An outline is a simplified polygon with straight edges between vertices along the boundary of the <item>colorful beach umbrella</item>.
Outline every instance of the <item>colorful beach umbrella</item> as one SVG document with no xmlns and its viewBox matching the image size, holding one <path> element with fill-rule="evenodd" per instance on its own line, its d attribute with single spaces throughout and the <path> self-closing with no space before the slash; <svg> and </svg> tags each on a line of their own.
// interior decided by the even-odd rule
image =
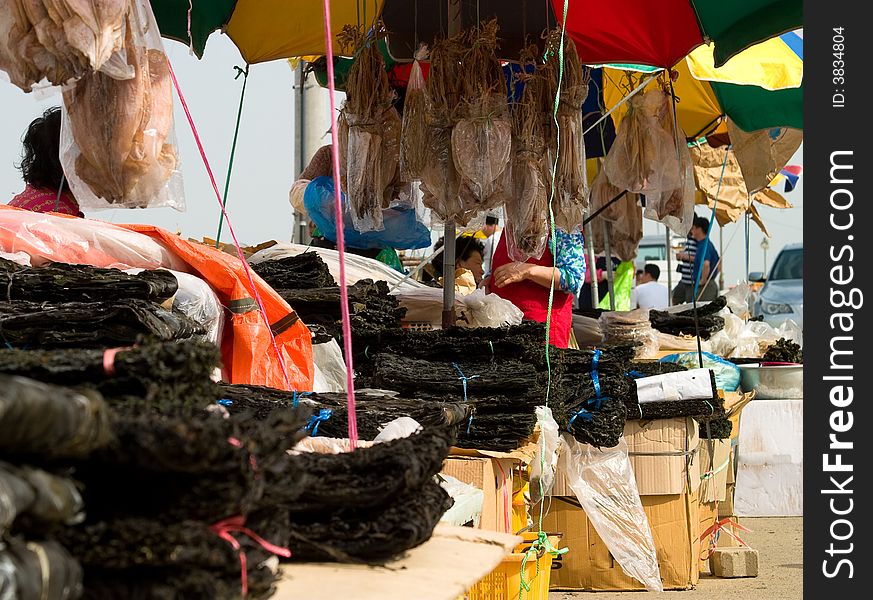
<svg viewBox="0 0 873 600">
<path fill-rule="evenodd" d="M 723 65 L 729 58 L 756 43 L 802 26 L 802 0 L 633 0 L 567 0 L 567 31 L 576 43 L 581 59 L 587 63 L 631 62 L 669 68 L 706 40 L 715 44 L 715 65 Z M 220 30 L 232 39 L 248 64 L 325 53 L 321 2 L 308 0 L 150 0 L 163 35 L 189 45 L 201 57 L 210 33 Z M 392 55 L 399 60 L 410 60 L 419 42 L 431 42 L 435 37 L 447 34 L 449 0 L 331 0 L 332 29 L 336 36 L 344 25 L 368 25 L 381 15 L 390 33 L 388 42 Z M 513 59 L 528 41 L 537 41 L 543 29 L 556 26 L 563 18 L 565 0 L 520 3 L 501 0 L 459 0 L 461 27 L 469 27 L 489 18 L 498 18 L 501 34 L 501 51 Z"/>
</svg>

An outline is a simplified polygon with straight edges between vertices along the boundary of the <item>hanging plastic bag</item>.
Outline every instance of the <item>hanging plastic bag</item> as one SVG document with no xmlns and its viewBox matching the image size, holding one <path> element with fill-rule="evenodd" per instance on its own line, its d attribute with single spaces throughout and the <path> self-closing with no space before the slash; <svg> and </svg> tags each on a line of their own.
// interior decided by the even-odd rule
<svg viewBox="0 0 873 600">
<path fill-rule="evenodd" d="M 751 295 L 751 289 L 748 282 L 740 282 L 724 294 L 727 302 L 727 307 L 731 313 L 737 316 L 741 319 L 745 321 L 751 316 L 749 308 L 750 306 L 749 299 Z"/>
<path fill-rule="evenodd" d="M 345 243 L 348 247 L 361 249 L 380 248 L 415 249 L 428 247 L 431 243 L 430 231 L 418 220 L 416 209 L 401 205 L 385 209 L 379 208 L 380 219 L 383 224 L 383 230 L 360 232 L 353 227 L 354 211 L 344 211 L 344 229 Z M 337 239 L 334 204 L 335 198 L 333 179 L 329 177 L 317 177 L 309 183 L 304 194 L 304 203 L 308 214 L 324 237 L 333 242 Z M 342 194 L 342 202 L 347 202 L 345 194 Z"/>
<path fill-rule="evenodd" d="M 803 332 L 801 327 L 791 319 L 786 319 L 776 330 L 776 334 L 781 338 L 787 339 L 797 344 L 802 348 L 803 346 Z"/>
<path fill-rule="evenodd" d="M 431 110 L 430 101 L 425 81 L 419 61 L 427 59 L 427 46 L 422 46 L 416 53 L 416 59 L 412 66 L 405 97 L 402 121 L 400 153 L 400 174 L 403 181 L 419 180 L 427 160 L 427 142 L 428 128 L 427 121 Z"/>
<path fill-rule="evenodd" d="M 127 80 L 117 80 L 101 72 L 89 73 L 64 91 L 60 148 L 61 162 L 73 193 L 82 209 L 171 207 L 181 211 L 185 209 L 184 192 L 173 118 L 173 90 L 169 64 L 150 5 L 146 0 L 133 0 L 126 23 L 125 43 L 126 61 L 134 70 L 134 77 Z"/>
<path fill-rule="evenodd" d="M 559 467 L 566 475 L 570 486 L 588 518 L 614 558 L 625 573 L 641 582 L 648 591 L 663 591 L 654 541 L 648 520 L 641 503 L 635 477 L 629 460 L 627 444 L 622 437 L 616 447 L 605 449 L 597 449 L 590 445 L 581 443 L 565 432 L 561 439 Z"/>
<path fill-rule="evenodd" d="M 559 427 L 553 416 L 550 408 L 546 406 L 538 406 L 535 410 L 539 432 L 539 440 L 537 446 L 537 452 L 531 464 L 530 487 L 531 500 L 534 505 L 551 494 L 558 462 L 558 452 L 560 441 Z"/>
<path fill-rule="evenodd" d="M 629 111 L 622 120 L 615 142 L 604 160 L 604 168 L 611 183 L 619 189 L 648 194 L 676 189 L 680 184 L 678 159 L 673 135 L 663 127 L 661 116 L 670 109 L 668 95 L 656 88 L 636 94 L 628 100 Z"/>
</svg>

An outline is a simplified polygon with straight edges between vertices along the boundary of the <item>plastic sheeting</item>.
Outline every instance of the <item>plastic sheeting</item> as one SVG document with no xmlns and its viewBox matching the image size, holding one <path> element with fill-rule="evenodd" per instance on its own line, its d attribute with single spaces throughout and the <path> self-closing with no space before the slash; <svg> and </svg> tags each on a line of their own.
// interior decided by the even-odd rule
<svg viewBox="0 0 873 600">
<path fill-rule="evenodd" d="M 731 392 L 736 391 L 739 386 L 740 380 L 740 368 L 731 362 L 713 354 L 706 352 L 702 352 L 703 364 L 703 368 L 711 369 L 715 376 L 717 388 Z M 660 359 L 661 362 L 670 362 L 678 364 L 687 368 L 698 368 L 700 364 L 699 357 L 697 352 L 688 352 L 668 355 Z"/>
<path fill-rule="evenodd" d="M 625 573 L 641 582 L 648 591 L 663 591 L 654 541 L 647 517 L 643 509 L 625 441 L 622 437 L 614 448 L 600 449 L 579 442 L 566 432 L 562 437 L 562 446 L 558 467 L 567 475 L 568 483 L 595 529 Z"/>
<path fill-rule="evenodd" d="M 313 344 L 312 348 L 315 373 L 312 391 L 316 393 L 346 393 L 347 372 L 341 349 L 337 341 L 332 339 L 328 343 Z"/>
<path fill-rule="evenodd" d="M 803 400 L 755 400 L 751 401 L 743 410 L 737 453 L 737 468 L 735 502 L 735 513 L 742 517 L 776 517 L 799 516 L 803 514 Z"/>
<path fill-rule="evenodd" d="M 533 503 L 539 502 L 542 498 L 550 495 L 554 483 L 558 460 L 558 452 L 560 444 L 559 428 L 550 408 L 546 406 L 538 406 L 535 410 L 539 432 L 539 438 L 536 455 L 531 463 L 530 487 L 531 499 Z"/>
</svg>

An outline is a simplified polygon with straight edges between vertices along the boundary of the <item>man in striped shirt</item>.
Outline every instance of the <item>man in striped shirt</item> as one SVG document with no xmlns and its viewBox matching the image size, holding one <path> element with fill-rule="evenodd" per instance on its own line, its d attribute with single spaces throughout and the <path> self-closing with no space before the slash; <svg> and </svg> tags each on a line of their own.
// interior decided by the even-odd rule
<svg viewBox="0 0 873 600">
<path fill-rule="evenodd" d="M 697 241 L 689 234 L 686 240 L 684 251 L 677 253 L 676 257 L 679 262 L 677 269 L 681 276 L 681 280 L 674 288 L 672 294 L 672 302 L 674 305 L 692 302 L 694 279 L 693 267 L 697 248 Z"/>
</svg>

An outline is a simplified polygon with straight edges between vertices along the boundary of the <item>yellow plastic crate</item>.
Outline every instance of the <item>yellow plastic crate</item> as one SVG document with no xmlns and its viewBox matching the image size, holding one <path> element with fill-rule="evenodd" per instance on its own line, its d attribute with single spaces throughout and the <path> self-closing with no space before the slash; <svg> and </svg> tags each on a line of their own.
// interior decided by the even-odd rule
<svg viewBox="0 0 873 600">
<path fill-rule="evenodd" d="M 524 542 L 515 548 L 515 552 L 505 557 L 497 567 L 474 586 L 459 600 L 548 600 L 549 586 L 553 557 L 545 551 L 540 558 L 531 557 L 525 565 L 525 580 L 531 588 L 529 592 L 521 589 L 521 569 L 525 554 L 537 537 L 536 533 L 523 533 Z M 549 540 L 556 548 L 560 541 L 560 535 L 549 534 Z M 537 564 L 539 564 L 539 574 L 537 574 Z"/>
</svg>

